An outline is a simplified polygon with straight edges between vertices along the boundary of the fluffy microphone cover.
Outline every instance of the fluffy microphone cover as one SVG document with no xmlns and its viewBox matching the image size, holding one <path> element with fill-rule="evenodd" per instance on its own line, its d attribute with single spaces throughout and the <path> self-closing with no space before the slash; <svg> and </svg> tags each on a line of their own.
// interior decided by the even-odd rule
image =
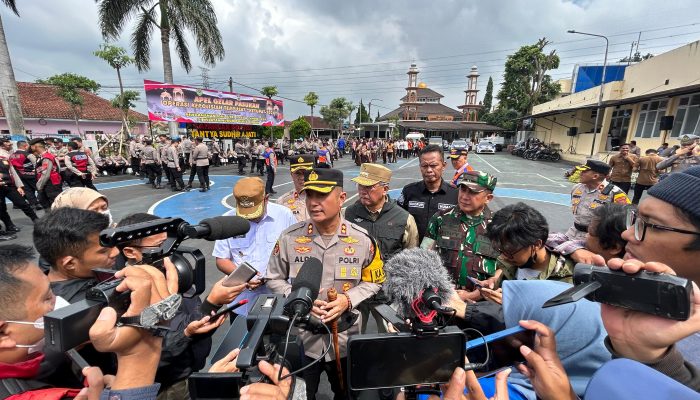
<svg viewBox="0 0 700 400">
<path fill-rule="evenodd" d="M 436 288 L 444 306 L 455 293 L 454 285 L 447 270 L 442 264 L 442 260 L 437 252 L 419 248 L 405 249 L 392 257 L 383 267 L 387 278 L 383 284 L 383 290 L 396 307 L 399 314 L 406 317 L 412 316 L 411 303 L 420 295 L 422 290 L 429 288 Z"/>
</svg>

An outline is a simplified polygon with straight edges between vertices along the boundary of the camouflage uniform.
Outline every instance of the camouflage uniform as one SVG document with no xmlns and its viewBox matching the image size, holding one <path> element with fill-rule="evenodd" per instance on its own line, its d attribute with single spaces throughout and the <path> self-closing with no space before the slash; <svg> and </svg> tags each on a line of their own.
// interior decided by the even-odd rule
<svg viewBox="0 0 700 400">
<path fill-rule="evenodd" d="M 489 278 L 496 272 L 496 259 L 499 254 L 494 251 L 485 235 L 487 226 L 491 220 L 491 212 L 487 207 L 479 217 L 472 217 L 462 212 L 458 205 L 445 211 L 439 211 L 429 220 L 427 232 L 421 244 L 423 248 L 434 248 L 442 257 L 444 265 L 452 276 L 458 288 L 472 288 L 466 276 L 482 280 Z"/>
</svg>

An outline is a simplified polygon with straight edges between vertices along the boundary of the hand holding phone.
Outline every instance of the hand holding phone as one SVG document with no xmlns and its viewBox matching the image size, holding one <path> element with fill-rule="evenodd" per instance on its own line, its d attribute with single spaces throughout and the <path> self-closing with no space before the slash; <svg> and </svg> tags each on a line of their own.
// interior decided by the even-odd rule
<svg viewBox="0 0 700 400">
<path fill-rule="evenodd" d="M 246 262 L 242 262 L 222 283 L 223 286 L 230 287 L 240 285 L 248 282 L 257 274 L 257 270 L 253 266 Z"/>
</svg>

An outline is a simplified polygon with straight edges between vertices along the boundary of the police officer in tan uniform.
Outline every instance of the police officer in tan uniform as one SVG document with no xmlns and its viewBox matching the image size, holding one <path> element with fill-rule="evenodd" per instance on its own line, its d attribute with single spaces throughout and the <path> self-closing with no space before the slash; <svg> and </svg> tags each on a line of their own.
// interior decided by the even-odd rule
<svg viewBox="0 0 700 400">
<path fill-rule="evenodd" d="M 290 209 L 298 221 L 304 221 L 308 219 L 308 214 L 305 201 L 307 195 L 302 191 L 304 184 L 304 178 L 305 172 L 313 168 L 314 156 L 310 154 L 304 154 L 290 157 L 290 172 L 294 188 L 277 199 L 277 203 Z"/>
<path fill-rule="evenodd" d="M 309 219 L 291 226 L 283 232 L 273 250 L 267 270 L 267 287 L 275 293 L 288 295 L 291 291 L 290 277 L 293 282 L 305 260 L 311 257 L 319 258 L 323 265 L 320 296 L 315 301 L 312 313 L 326 323 L 333 321 L 346 311 L 354 312 L 358 305 L 378 292 L 385 278 L 379 248 L 365 230 L 341 217 L 340 210 L 346 197 L 343 187 L 343 172 L 333 169 L 313 169 L 306 174 L 302 191 L 306 193 L 306 203 L 309 213 Z M 336 400 L 348 397 L 340 388 L 333 351 L 329 351 L 323 360 L 303 372 L 302 377 L 306 382 L 307 399 L 315 399 L 321 373 L 325 370 Z M 319 358 L 328 344 L 328 334 L 315 335 L 302 329 L 299 334 L 303 342 L 307 364 Z M 346 331 L 339 334 L 341 365 L 346 366 L 346 348 L 348 335 L 360 333 L 360 320 Z M 326 291 L 332 287 L 338 291 L 338 299 L 332 302 L 326 302 Z M 345 370 L 342 377 L 348 377 Z"/>
</svg>

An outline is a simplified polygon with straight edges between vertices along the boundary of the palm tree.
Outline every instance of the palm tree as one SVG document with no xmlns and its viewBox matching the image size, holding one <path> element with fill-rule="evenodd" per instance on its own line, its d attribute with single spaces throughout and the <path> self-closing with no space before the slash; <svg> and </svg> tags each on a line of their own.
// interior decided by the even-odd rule
<svg viewBox="0 0 700 400">
<path fill-rule="evenodd" d="M 142 73 L 150 68 L 150 42 L 154 27 L 160 31 L 165 84 L 174 82 L 170 47 L 170 41 L 174 41 L 179 61 L 188 74 L 192 68 L 190 55 L 184 31 L 189 30 L 194 38 L 201 57 L 206 65 L 212 65 L 223 59 L 225 53 L 220 32 L 217 26 L 217 17 L 210 0 L 97 0 L 99 9 L 98 13 L 100 28 L 105 40 L 116 40 L 131 19 L 136 17 L 136 26 L 131 35 L 131 45 L 137 68 Z M 176 134 L 177 123 L 170 123 L 171 134 Z"/>
<path fill-rule="evenodd" d="M 278 90 L 276 86 L 266 86 L 261 88 L 260 92 L 271 101 L 272 101 L 272 97 L 276 96 L 278 94 Z M 271 130 L 271 141 L 274 141 L 274 133 L 273 129 L 274 129 L 273 125 L 270 126 Z"/>
<path fill-rule="evenodd" d="M 12 134 L 25 135 L 22 111 L 16 82 L 8 49 L 1 17 L 0 20 L 0 99 L 4 112 L 6 116 L 10 132 Z M 15 15 L 20 16 L 16 7 L 15 0 L 1 0 L 3 4 L 9 8 Z"/>
<path fill-rule="evenodd" d="M 319 98 L 317 94 L 315 92 L 311 91 L 304 97 L 304 101 L 309 107 L 310 105 L 311 113 L 311 136 L 313 136 L 313 114 L 314 108 L 318 103 Z"/>
</svg>

